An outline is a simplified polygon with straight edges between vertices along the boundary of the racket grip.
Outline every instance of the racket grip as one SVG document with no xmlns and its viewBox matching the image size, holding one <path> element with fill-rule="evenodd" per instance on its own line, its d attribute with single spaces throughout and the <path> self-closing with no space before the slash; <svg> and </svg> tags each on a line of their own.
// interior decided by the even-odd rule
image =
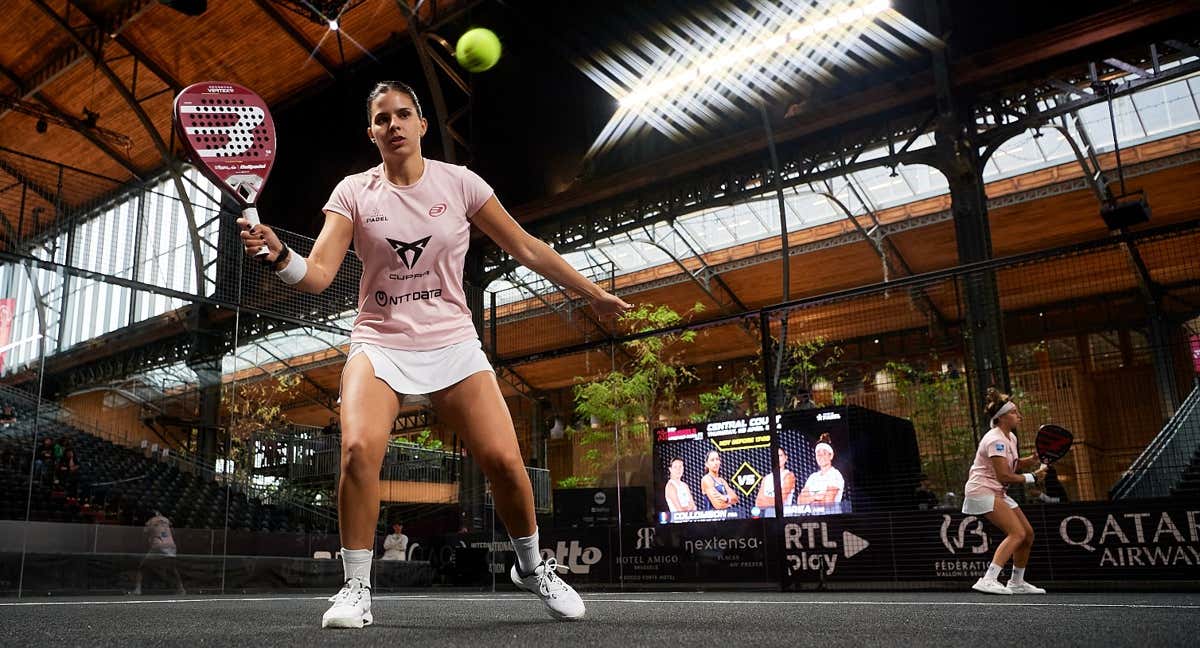
<svg viewBox="0 0 1200 648">
<path fill-rule="evenodd" d="M 252 228 L 260 224 L 261 224 L 256 207 L 252 206 L 244 208 L 242 215 L 250 224 Z M 262 257 L 267 256 L 270 252 L 268 248 L 264 246 L 256 253 L 255 257 Z"/>
</svg>

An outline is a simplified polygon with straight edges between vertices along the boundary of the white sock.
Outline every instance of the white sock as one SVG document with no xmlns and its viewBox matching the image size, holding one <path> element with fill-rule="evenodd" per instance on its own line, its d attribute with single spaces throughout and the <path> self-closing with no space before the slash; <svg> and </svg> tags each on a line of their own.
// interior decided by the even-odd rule
<svg viewBox="0 0 1200 648">
<path fill-rule="evenodd" d="M 991 580 L 997 580 L 1003 568 L 1003 567 L 994 563 L 990 563 L 989 567 L 985 576 L 986 579 Z"/>
<path fill-rule="evenodd" d="M 358 578 L 369 588 L 373 553 L 371 549 L 365 549 L 353 550 L 342 548 L 341 553 L 345 574 L 345 579 Z"/>
<path fill-rule="evenodd" d="M 528 537 L 514 538 L 510 538 L 516 553 L 517 566 L 520 573 L 526 575 L 531 574 L 542 560 L 540 554 L 539 537 L 536 527 L 534 533 Z"/>
<path fill-rule="evenodd" d="M 1024 583 L 1024 578 L 1025 568 L 1019 568 L 1014 566 L 1010 580 L 1010 584 L 1020 584 Z"/>
</svg>

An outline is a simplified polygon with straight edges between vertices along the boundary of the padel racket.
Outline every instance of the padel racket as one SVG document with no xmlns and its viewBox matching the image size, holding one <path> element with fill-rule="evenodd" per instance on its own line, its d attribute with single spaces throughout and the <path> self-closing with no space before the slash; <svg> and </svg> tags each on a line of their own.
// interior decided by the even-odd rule
<svg viewBox="0 0 1200 648">
<path fill-rule="evenodd" d="M 1036 453 L 1043 464 L 1050 465 L 1063 457 L 1070 448 L 1073 442 L 1073 436 L 1070 431 L 1060 426 L 1052 424 L 1046 424 L 1039 428 L 1036 438 Z"/>
<path fill-rule="evenodd" d="M 253 227 L 260 223 L 255 205 L 272 167 L 276 151 L 275 129 L 268 107 L 261 97 L 245 87 L 227 82 L 203 82 L 188 86 L 176 98 L 174 104 L 174 121 L 188 155 L 205 176 L 242 205 L 242 214 Z M 265 247 L 257 253 L 261 256 L 269 253 Z"/>
</svg>

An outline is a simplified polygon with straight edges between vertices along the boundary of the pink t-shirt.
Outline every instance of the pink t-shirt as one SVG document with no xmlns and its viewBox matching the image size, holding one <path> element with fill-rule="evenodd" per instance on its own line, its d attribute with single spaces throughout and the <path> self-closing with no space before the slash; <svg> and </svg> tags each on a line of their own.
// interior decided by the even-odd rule
<svg viewBox="0 0 1200 648">
<path fill-rule="evenodd" d="M 1007 488 L 997 478 L 991 457 L 1004 456 L 1014 472 L 1016 470 L 1018 458 L 1017 438 L 1013 433 L 1006 434 L 998 428 L 992 428 L 981 440 L 974 459 L 965 488 L 965 496 L 992 495 L 1003 495 Z"/>
<path fill-rule="evenodd" d="M 324 209 L 348 217 L 353 223 L 355 252 L 364 265 L 359 287 L 359 312 L 351 332 L 351 340 L 401 350 L 427 350 L 445 347 L 477 337 L 462 284 L 465 257 L 470 240 L 470 220 L 495 192 L 481 177 L 464 167 L 426 159 L 424 172 L 414 185 L 398 186 L 388 181 L 382 164 L 364 172 L 348 176 L 338 183 Z"/>
</svg>

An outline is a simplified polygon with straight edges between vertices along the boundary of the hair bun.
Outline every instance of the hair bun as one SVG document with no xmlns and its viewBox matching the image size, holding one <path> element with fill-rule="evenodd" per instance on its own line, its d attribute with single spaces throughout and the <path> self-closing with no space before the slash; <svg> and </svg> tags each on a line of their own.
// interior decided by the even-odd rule
<svg viewBox="0 0 1200 648">
<path fill-rule="evenodd" d="M 818 443 L 824 443 L 832 445 L 831 442 L 831 438 L 828 432 L 821 434 L 818 440 Z"/>
</svg>

